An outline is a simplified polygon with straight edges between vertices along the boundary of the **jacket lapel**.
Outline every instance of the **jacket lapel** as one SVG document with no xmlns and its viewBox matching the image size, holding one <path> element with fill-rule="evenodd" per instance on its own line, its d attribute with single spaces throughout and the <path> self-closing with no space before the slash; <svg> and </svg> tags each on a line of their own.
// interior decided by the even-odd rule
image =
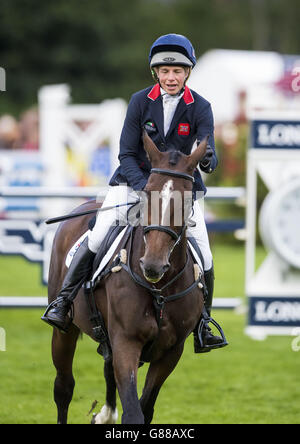
<svg viewBox="0 0 300 444">
<path fill-rule="evenodd" d="M 164 131 L 164 122 L 163 107 L 161 93 L 160 89 L 160 85 L 157 83 L 151 90 L 147 96 L 150 101 L 150 106 L 151 114 L 155 123 L 159 133 L 162 139 L 165 140 Z"/>
<path fill-rule="evenodd" d="M 156 100 L 151 102 L 150 105 L 151 114 L 155 123 L 159 133 L 162 139 L 165 140 L 164 129 L 164 120 L 163 109 L 162 98 L 160 95 Z"/>
<path fill-rule="evenodd" d="M 162 99 L 160 89 L 160 85 L 157 83 L 151 90 L 147 96 L 150 100 L 150 107 L 152 116 L 160 135 L 163 140 L 167 139 L 169 135 L 173 130 L 183 114 L 184 114 L 187 108 L 190 104 L 194 103 L 194 99 L 190 89 L 186 86 L 183 96 L 179 102 L 172 120 L 170 127 L 166 136 L 166 138 L 164 134 L 164 119 Z"/>
</svg>

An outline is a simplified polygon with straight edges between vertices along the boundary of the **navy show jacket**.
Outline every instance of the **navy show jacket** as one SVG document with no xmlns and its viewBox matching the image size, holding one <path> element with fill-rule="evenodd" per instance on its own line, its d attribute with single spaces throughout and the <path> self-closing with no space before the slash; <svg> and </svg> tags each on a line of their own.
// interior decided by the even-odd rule
<svg viewBox="0 0 300 444">
<path fill-rule="evenodd" d="M 109 185 L 114 186 L 126 183 L 136 191 L 144 189 L 150 175 L 151 165 L 147 157 L 143 146 L 142 133 L 144 127 L 160 151 L 171 149 L 179 150 L 186 155 L 190 154 L 195 141 L 199 142 L 209 133 L 209 144 L 215 151 L 211 163 L 212 171 L 216 168 L 218 162 L 215 150 L 214 136 L 214 126 L 212 110 L 209 102 L 186 86 L 184 93 L 178 104 L 167 135 L 164 135 L 164 120 L 162 99 L 160 85 L 156 83 L 154 87 L 147 88 L 134 94 L 129 103 L 120 141 L 120 148 L 119 157 L 120 165 L 116 170 L 111 179 Z M 195 181 L 193 191 L 207 191 L 202 179 L 198 167 L 194 174 Z"/>
</svg>

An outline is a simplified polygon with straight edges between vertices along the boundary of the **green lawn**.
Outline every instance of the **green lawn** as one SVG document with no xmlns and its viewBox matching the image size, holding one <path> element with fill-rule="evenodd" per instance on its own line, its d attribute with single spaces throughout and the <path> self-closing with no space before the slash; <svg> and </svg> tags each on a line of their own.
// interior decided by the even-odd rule
<svg viewBox="0 0 300 444">
<path fill-rule="evenodd" d="M 192 338 L 187 341 L 184 354 L 177 368 L 164 385 L 157 402 L 153 424 L 236 423 L 299 423 L 300 392 L 299 377 L 300 353 L 291 351 L 291 337 L 271 337 L 263 342 L 256 342 L 244 335 L 245 314 L 238 314 L 232 311 L 219 310 L 214 313 L 216 318 L 222 325 L 230 343 L 229 347 L 200 356 L 193 353 Z M 56 423 L 56 409 L 52 395 L 55 373 L 50 356 L 51 329 L 40 321 L 42 310 L 19 310 L 0 310 L 0 326 L 6 330 L 7 339 L 6 352 L 0 352 L 0 423 Z M 104 360 L 96 354 L 97 345 L 85 336 L 79 341 L 74 366 L 76 384 L 74 396 L 70 409 L 69 423 L 88 423 L 90 419 L 87 415 L 93 401 L 97 398 L 100 407 L 103 403 L 105 390 L 102 372 Z M 215 245 L 214 252 L 217 278 L 216 287 L 216 297 L 242 297 L 244 292 L 243 274 L 244 254 L 242 246 L 223 245 Z M 38 284 L 39 268 L 27 263 L 22 259 L 0 257 L 0 295 L 45 295 L 45 289 Z M 140 394 L 147 364 L 139 371 L 139 390 Z"/>
<path fill-rule="evenodd" d="M 47 288 L 41 284 L 41 269 L 39 265 L 27 262 L 24 258 L 17 256 L 0 256 L 0 296 L 47 296 Z"/>
</svg>

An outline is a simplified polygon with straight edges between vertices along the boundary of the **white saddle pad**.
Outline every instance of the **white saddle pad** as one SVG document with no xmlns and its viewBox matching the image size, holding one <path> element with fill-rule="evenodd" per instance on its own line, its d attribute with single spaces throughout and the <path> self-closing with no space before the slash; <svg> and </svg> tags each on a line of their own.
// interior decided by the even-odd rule
<svg viewBox="0 0 300 444">
<path fill-rule="evenodd" d="M 69 251 L 66 257 L 65 264 L 67 268 L 69 268 L 75 254 L 78 249 L 82 243 L 86 238 L 88 236 L 89 230 L 81 236 L 72 247 Z"/>
<path fill-rule="evenodd" d="M 126 228 L 125 226 L 124 228 L 119 234 L 103 258 L 100 264 L 93 277 L 93 280 L 97 278 L 97 277 L 104 268 L 108 263 L 112 257 L 115 250 L 122 239 L 126 231 L 127 226 Z M 81 236 L 72 247 L 69 251 L 66 257 L 65 263 L 67 267 L 68 268 L 69 268 L 75 254 L 78 249 L 84 240 L 85 240 L 89 233 L 89 230 Z"/>
<path fill-rule="evenodd" d="M 115 250 L 122 239 L 126 231 L 127 227 L 124 228 L 119 234 L 103 258 L 93 277 L 93 282 L 101 272 L 111 259 Z M 89 233 L 89 230 L 81 236 L 72 247 L 69 251 L 66 258 L 65 263 L 68 269 L 69 268 L 75 254 L 78 249 L 83 241 L 85 240 Z M 197 253 L 190 242 L 188 242 L 188 246 L 199 266 L 203 273 L 203 266 L 202 262 Z"/>
</svg>

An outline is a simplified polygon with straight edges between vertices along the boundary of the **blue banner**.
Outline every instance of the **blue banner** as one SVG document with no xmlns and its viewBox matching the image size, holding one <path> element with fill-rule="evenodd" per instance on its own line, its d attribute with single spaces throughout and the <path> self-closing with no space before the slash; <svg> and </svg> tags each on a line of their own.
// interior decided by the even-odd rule
<svg viewBox="0 0 300 444">
<path fill-rule="evenodd" d="M 296 327 L 300 326 L 300 294 L 299 297 L 249 297 L 249 315 L 248 326 L 265 326 L 288 327 Z"/>
<path fill-rule="evenodd" d="M 300 121 L 285 121 L 263 120 L 253 120 L 251 123 L 251 141 L 250 148 L 261 149 L 300 149 Z"/>
</svg>

